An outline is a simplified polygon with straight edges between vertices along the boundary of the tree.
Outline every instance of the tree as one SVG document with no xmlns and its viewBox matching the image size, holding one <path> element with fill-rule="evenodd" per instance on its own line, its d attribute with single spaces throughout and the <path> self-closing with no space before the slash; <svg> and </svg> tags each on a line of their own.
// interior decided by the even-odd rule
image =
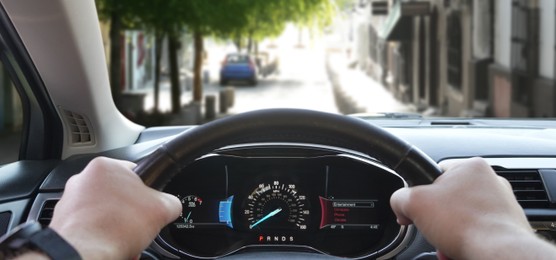
<svg viewBox="0 0 556 260">
<path fill-rule="evenodd" d="M 256 47 L 258 41 L 266 37 L 279 35 L 284 29 L 287 23 L 291 22 L 307 26 L 323 26 L 330 20 L 333 3 L 329 0 L 175 0 L 97 0 L 97 6 L 102 19 L 111 20 L 111 38 L 110 75 L 113 94 L 115 98 L 119 95 L 120 79 L 120 37 L 122 28 L 144 28 L 152 32 L 155 37 L 155 110 L 158 110 L 161 48 L 164 37 L 168 36 L 172 101 L 172 112 L 177 113 L 180 107 L 180 97 L 179 74 L 177 58 L 177 49 L 180 45 L 179 38 L 185 27 L 194 36 L 194 75 L 193 100 L 198 102 L 202 100 L 201 72 L 203 63 L 204 43 L 204 36 L 215 36 L 226 39 L 235 39 L 240 51 L 245 41 L 251 50 Z"/>
<path fill-rule="evenodd" d="M 292 22 L 307 25 L 325 26 L 330 22 L 334 9 L 334 3 L 328 0 L 208 0 L 202 1 L 185 1 L 188 5 L 183 16 L 186 25 L 194 35 L 194 78 L 193 99 L 200 102 L 202 98 L 201 76 L 203 45 L 203 40 L 205 36 L 211 35 L 226 39 L 233 39 L 240 51 L 244 42 L 248 42 L 250 51 L 257 41 L 267 37 L 280 35 L 288 22 Z"/>
<path fill-rule="evenodd" d="M 233 39 L 240 51 L 244 45 L 243 43 L 247 43 L 248 51 L 252 51 L 254 46 L 256 50 L 256 42 L 268 37 L 277 36 L 281 34 L 288 23 L 294 23 L 301 26 L 316 27 L 322 28 L 330 23 L 335 10 L 335 3 L 330 0 L 267 0 L 263 1 L 251 0 L 230 0 L 227 2 L 241 3 L 241 11 L 234 14 L 241 14 L 244 18 L 242 23 L 235 23 L 233 28 L 229 28 L 217 31 L 218 36 L 224 38 Z M 218 1 L 219 4 L 227 1 Z"/>
<path fill-rule="evenodd" d="M 110 37 L 109 75 L 112 95 L 114 100 L 118 100 L 121 93 L 121 40 L 120 42 L 122 30 L 127 27 L 131 27 L 133 23 L 135 11 L 137 6 L 137 2 L 132 0 L 97 0 L 96 3 L 100 20 L 110 22 L 109 38 Z"/>
<path fill-rule="evenodd" d="M 155 84 L 155 109 L 158 109 L 158 100 L 160 69 L 160 48 L 163 38 L 167 36 L 169 56 L 172 108 L 172 113 L 178 113 L 181 105 L 180 102 L 181 90 L 179 82 L 179 71 L 177 57 L 177 50 L 180 45 L 180 36 L 186 27 L 194 36 L 194 44 L 195 48 L 194 57 L 194 86 L 193 97 L 194 101 L 202 101 L 201 77 L 203 45 L 203 36 L 214 30 L 215 25 L 221 25 L 221 23 L 215 21 L 224 17 L 231 19 L 232 15 L 224 15 L 229 10 L 216 8 L 210 1 L 159 0 L 143 1 L 137 0 L 137 4 L 134 10 L 137 17 L 143 27 L 153 32 L 156 39 Z M 212 3 L 218 3 L 218 0 Z"/>
<path fill-rule="evenodd" d="M 240 0 L 214 0 L 210 1 L 206 1 L 185 1 L 190 4 L 187 9 L 187 15 L 184 15 L 185 24 L 193 34 L 194 38 L 194 77 L 193 100 L 199 102 L 202 100 L 202 91 L 201 72 L 203 63 L 204 43 L 204 36 L 211 35 L 217 34 L 222 36 L 225 32 L 232 31 L 236 28 L 246 25 L 246 17 L 242 14 L 248 7 L 250 1 Z"/>
<path fill-rule="evenodd" d="M 162 46 L 164 38 L 167 37 L 168 41 L 171 93 L 171 103 L 172 113 L 179 113 L 181 105 L 180 103 L 181 91 L 179 79 L 179 71 L 177 57 L 177 51 L 180 45 L 179 36 L 184 26 L 183 14 L 187 8 L 189 1 L 173 0 L 158 0 L 142 1 L 136 0 L 137 5 L 134 11 L 138 21 L 142 27 L 151 32 L 155 37 L 155 68 L 154 91 L 154 110 L 158 112 L 159 102 L 160 75 Z"/>
<path fill-rule="evenodd" d="M 177 49 L 180 44 L 177 36 L 184 25 L 184 21 L 182 15 L 191 1 L 171 0 L 97 0 L 96 3 L 100 19 L 106 21 L 110 21 L 110 41 L 111 47 L 110 62 L 110 77 L 112 93 L 115 100 L 117 100 L 121 91 L 121 49 L 120 40 L 123 29 L 145 29 L 153 34 L 155 38 L 155 69 L 154 92 L 154 111 L 158 111 L 159 104 L 160 64 L 162 49 L 162 45 L 164 37 L 169 36 L 169 42 L 170 62 L 172 97 L 172 111 L 175 113 L 179 111 L 180 104 L 179 101 L 180 94 L 179 77 L 179 71 L 177 67 Z"/>
</svg>

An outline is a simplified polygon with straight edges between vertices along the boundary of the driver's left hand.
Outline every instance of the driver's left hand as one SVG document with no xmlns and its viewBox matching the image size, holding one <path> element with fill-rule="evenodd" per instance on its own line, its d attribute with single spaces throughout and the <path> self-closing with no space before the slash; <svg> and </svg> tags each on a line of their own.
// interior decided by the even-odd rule
<svg viewBox="0 0 556 260">
<path fill-rule="evenodd" d="M 177 218 L 181 212 L 181 203 L 177 198 L 169 194 L 160 192 L 146 186 L 132 170 L 135 165 L 130 162 L 99 157 L 93 160 L 81 173 L 74 176 L 67 182 L 63 196 L 56 206 L 50 227 L 55 230 L 71 244 L 75 247 L 84 259 L 130 259 L 140 254 L 152 241 L 164 226 Z"/>
</svg>

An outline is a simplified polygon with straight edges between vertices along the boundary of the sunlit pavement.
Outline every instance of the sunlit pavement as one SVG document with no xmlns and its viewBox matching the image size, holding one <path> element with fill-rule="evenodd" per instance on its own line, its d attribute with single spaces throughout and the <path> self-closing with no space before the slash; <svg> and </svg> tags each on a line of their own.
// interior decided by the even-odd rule
<svg viewBox="0 0 556 260">
<path fill-rule="evenodd" d="M 382 85 L 367 75 L 362 71 L 356 68 L 349 68 L 345 54 L 337 52 L 331 52 L 327 54 L 329 67 L 334 78 L 332 84 L 335 90 L 341 112 L 348 113 L 368 113 L 372 114 L 381 113 L 390 113 L 394 112 L 401 113 L 414 113 L 415 109 L 411 106 L 404 104 L 399 101 Z"/>
<path fill-rule="evenodd" d="M 272 75 L 266 78 L 260 78 L 257 86 L 250 86 L 239 82 L 230 84 L 235 88 L 235 105 L 230 109 L 230 113 L 239 113 L 257 109 L 272 108 L 299 108 L 323 111 L 334 113 L 338 113 L 335 103 L 331 86 L 326 75 L 324 63 L 324 56 L 322 50 L 314 49 L 302 49 L 293 47 L 286 50 L 282 50 L 280 57 L 280 65 L 279 72 Z M 206 94 L 215 94 L 222 88 L 215 84 L 211 84 L 206 87 Z"/>
<path fill-rule="evenodd" d="M 234 106 L 229 109 L 226 114 L 235 114 L 259 109 L 272 108 L 301 108 L 335 113 L 369 113 L 392 112 L 413 112 L 412 108 L 396 100 L 388 90 L 358 69 L 348 69 L 346 59 L 339 53 L 329 55 L 330 67 L 337 76 L 337 80 L 334 86 L 336 91 L 336 101 L 332 84 L 327 75 L 325 60 L 327 56 L 325 52 L 325 45 L 318 41 L 314 41 L 304 46 L 300 47 L 293 43 L 286 44 L 282 43 L 274 49 L 265 51 L 270 51 L 279 56 L 280 60 L 279 72 L 265 78 L 260 77 L 256 87 L 242 82 L 230 82 L 229 86 L 233 87 L 235 91 Z M 207 50 L 212 59 L 205 68 L 209 75 L 209 81 L 204 83 L 203 92 L 204 96 L 213 95 L 216 99 L 216 108 L 218 112 L 219 92 L 224 88 L 219 85 L 218 73 L 221 61 L 227 52 L 222 49 Z M 170 111 L 169 81 L 164 79 L 161 83 L 160 100 L 160 111 Z M 186 104 L 192 101 L 191 81 L 182 77 L 182 104 Z M 153 95 L 152 90 L 146 90 L 145 109 L 151 109 L 153 105 Z M 337 101 L 340 92 L 343 98 L 341 106 L 353 107 L 348 112 L 344 109 L 339 109 Z"/>
<path fill-rule="evenodd" d="M 228 113 L 232 114 L 267 108 L 300 108 L 316 110 L 334 113 L 338 113 L 330 83 L 326 74 L 324 62 L 324 53 L 323 49 L 296 48 L 295 46 L 280 49 L 280 71 L 265 78 L 260 76 L 256 87 L 243 82 L 230 82 L 229 86 L 234 87 L 235 97 L 234 106 L 229 109 Z M 209 83 L 203 86 L 203 95 L 214 95 L 218 99 L 219 93 L 223 88 L 219 84 L 218 71 L 219 65 L 209 67 Z M 170 111 L 170 97 L 168 80 L 163 80 L 161 84 L 159 111 Z M 145 105 L 146 110 L 152 109 L 154 103 L 152 90 L 146 90 Z M 182 94 L 182 104 L 190 103 L 192 96 L 191 89 L 189 87 Z M 183 84 L 189 80 L 182 80 Z"/>
</svg>

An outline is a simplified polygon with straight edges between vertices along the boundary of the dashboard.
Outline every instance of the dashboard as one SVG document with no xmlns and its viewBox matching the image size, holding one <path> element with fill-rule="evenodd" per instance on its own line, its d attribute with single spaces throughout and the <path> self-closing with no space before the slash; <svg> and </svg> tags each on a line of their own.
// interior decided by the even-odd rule
<svg viewBox="0 0 556 260">
<path fill-rule="evenodd" d="M 396 224 L 396 219 L 389 206 L 390 194 L 406 185 L 402 178 L 377 162 L 344 153 L 330 151 L 326 152 L 316 148 L 289 146 L 285 148 L 266 146 L 259 148 L 239 149 L 241 154 L 235 154 L 233 150 L 221 151 L 225 154 L 213 154 L 203 157 L 187 167 L 167 185 L 164 191 L 177 196 L 183 204 L 182 216 L 160 232 L 157 241 L 172 253 L 179 256 L 218 257 L 246 248 L 285 248 L 289 250 L 314 251 L 340 257 L 376 257 L 397 247 L 407 234 L 406 228 Z M 248 153 L 256 156 L 242 155 Z"/>
<path fill-rule="evenodd" d="M 327 259 L 333 257 L 376 259 L 412 259 L 419 254 L 436 251 L 413 226 L 398 226 L 388 204 L 390 193 L 407 184 L 398 175 L 373 158 L 349 150 L 304 144 L 282 144 L 270 143 L 227 147 L 205 155 L 181 170 L 166 186 L 165 191 L 180 197 L 183 207 L 181 216 L 162 230 L 157 238 L 145 252 L 145 259 L 211 258 L 250 259 L 275 258 Z M 482 156 L 489 162 L 498 174 L 508 179 L 533 228 L 548 240 L 556 241 L 556 152 L 556 131 L 542 126 L 531 128 L 506 128 L 502 126 L 477 128 L 451 127 L 419 127 L 397 126 L 384 129 L 418 147 L 437 162 L 452 159 Z M 77 156 L 61 161 L 24 161 L 0 167 L 0 230 L 3 234 L 25 220 L 38 220 L 45 225 L 49 223 L 55 204 L 62 194 L 66 181 L 73 175 L 81 171 L 92 158 L 99 156 L 138 161 L 179 132 L 188 131 L 188 127 L 174 128 L 153 128 L 145 131 L 135 145 L 95 154 Z"/>
</svg>

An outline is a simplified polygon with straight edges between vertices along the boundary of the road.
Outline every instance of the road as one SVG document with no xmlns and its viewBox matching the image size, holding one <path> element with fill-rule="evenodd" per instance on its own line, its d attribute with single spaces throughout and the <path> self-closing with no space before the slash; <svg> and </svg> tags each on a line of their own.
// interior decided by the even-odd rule
<svg viewBox="0 0 556 260">
<path fill-rule="evenodd" d="M 331 66 L 340 80 L 335 83 L 337 96 L 335 100 L 333 88 L 326 72 L 324 47 L 308 48 L 296 48 L 293 44 L 276 51 L 280 58 L 279 72 L 266 78 L 259 78 L 258 86 L 251 86 L 246 83 L 232 81 L 231 85 L 235 91 L 234 106 L 229 109 L 227 114 L 235 114 L 259 109 L 272 108 L 300 108 L 335 113 L 370 113 L 393 112 L 414 112 L 412 108 L 396 100 L 388 90 L 358 69 L 348 69 L 346 58 L 338 58 L 338 54 L 331 56 Z M 204 84 L 203 90 L 205 95 L 213 95 L 218 99 L 222 86 L 218 85 L 219 79 L 218 75 L 221 57 L 225 56 L 225 52 L 212 52 L 214 59 L 206 68 L 210 75 L 210 81 Z M 160 110 L 165 111 L 170 110 L 169 82 L 166 80 L 161 83 Z M 192 96 L 190 87 L 184 87 L 181 100 L 183 105 L 191 102 Z M 147 95 L 145 104 L 148 111 L 152 107 L 153 99 L 152 90 Z M 183 85 L 191 85 L 191 80 L 182 79 Z M 342 110 L 338 109 L 336 100 L 341 100 Z"/>
<path fill-rule="evenodd" d="M 324 54 L 317 50 L 293 49 L 288 51 L 287 55 L 281 55 L 279 73 L 268 77 L 259 79 L 257 86 L 252 86 L 236 84 L 235 89 L 236 102 L 230 112 L 235 113 L 239 113 L 256 109 L 273 108 L 301 108 L 329 112 L 334 113 L 338 113 L 335 103 L 332 89 L 325 72 L 324 59 Z M 212 84 L 206 87 L 206 93 L 217 93 L 220 89 L 218 85 Z"/>
<path fill-rule="evenodd" d="M 325 55 L 321 49 L 290 48 L 286 51 L 282 51 L 280 57 L 280 71 L 265 78 L 260 77 L 257 85 L 253 86 L 240 82 L 231 82 L 230 86 L 234 87 L 235 93 L 235 99 L 234 106 L 227 111 L 232 114 L 267 108 L 300 108 L 338 113 L 335 103 L 332 90 L 325 71 L 324 60 Z M 218 98 L 222 88 L 218 83 L 218 66 L 213 66 L 209 68 L 210 82 L 203 87 L 204 95 L 214 95 Z M 160 110 L 169 111 L 170 105 L 169 82 L 163 81 L 161 85 L 160 102 Z M 185 104 L 191 101 L 192 94 L 190 89 L 184 89 L 181 101 Z M 147 110 L 152 108 L 153 99 L 152 92 L 147 90 L 147 96 L 145 100 L 145 105 Z M 182 79 L 184 83 L 187 81 Z"/>
</svg>

